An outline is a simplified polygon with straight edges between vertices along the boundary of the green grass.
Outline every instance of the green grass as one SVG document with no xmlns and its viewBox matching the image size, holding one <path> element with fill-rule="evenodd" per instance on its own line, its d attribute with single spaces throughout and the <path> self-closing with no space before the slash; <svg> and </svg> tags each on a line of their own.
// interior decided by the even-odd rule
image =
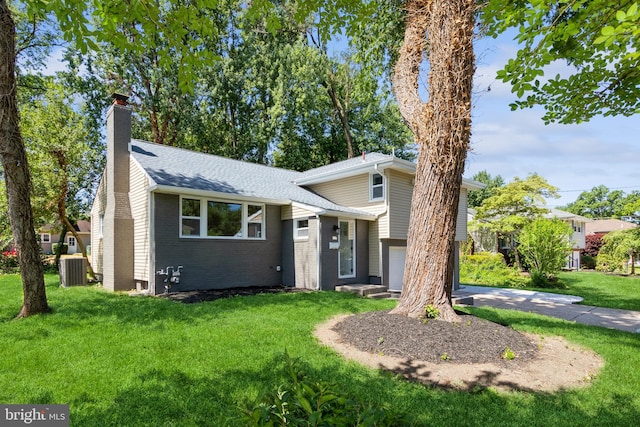
<svg viewBox="0 0 640 427">
<path fill-rule="evenodd" d="M 586 272 L 582 271 L 564 272 L 558 274 L 559 283 L 562 287 L 540 288 L 529 286 L 517 287 L 523 289 L 580 296 L 584 299 L 580 304 L 595 306 L 628 310 L 640 311 L 640 276 L 623 276 L 591 271 Z M 471 285 L 494 286 L 494 284 L 480 281 L 474 281 L 469 277 L 463 277 L 464 282 Z"/>
<path fill-rule="evenodd" d="M 339 313 L 352 313 L 391 308 L 395 302 L 364 299 L 351 295 L 331 292 L 266 295 L 233 298 L 192 305 L 185 305 L 157 298 L 135 297 L 113 294 L 94 288 L 58 288 L 56 276 L 47 276 L 47 291 L 53 314 L 11 321 L 20 308 L 21 294 L 18 276 L 0 276 L 0 403 L 61 403 L 70 404 L 72 426 L 216 426 L 239 425 L 239 407 L 274 390 L 283 378 L 278 362 L 285 350 L 292 356 L 302 359 L 309 378 L 334 383 L 349 395 L 377 406 L 387 404 L 412 417 L 417 425 L 490 426 L 552 426 L 635 425 L 640 416 L 640 337 L 632 334 L 576 324 L 538 315 L 494 309 L 467 308 L 470 313 L 522 330 L 540 334 L 565 336 L 570 342 L 591 348 L 605 359 L 606 365 L 590 387 L 586 389 L 553 393 L 520 393 L 499 394 L 489 389 L 474 393 L 444 390 L 409 382 L 344 360 L 329 349 L 319 346 L 311 332 L 317 324 Z"/>
</svg>

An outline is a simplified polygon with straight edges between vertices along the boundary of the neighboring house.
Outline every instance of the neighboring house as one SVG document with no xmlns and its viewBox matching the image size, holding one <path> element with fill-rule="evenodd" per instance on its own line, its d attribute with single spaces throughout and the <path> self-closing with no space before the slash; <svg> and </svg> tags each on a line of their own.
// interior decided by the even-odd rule
<svg viewBox="0 0 640 427">
<path fill-rule="evenodd" d="M 39 230 L 40 243 L 43 253 L 48 254 L 53 254 L 53 249 L 52 245 L 58 243 L 60 235 L 58 229 L 54 230 L 53 225 L 47 224 Z M 74 227 L 85 248 L 91 244 L 91 222 L 83 220 L 78 220 Z M 67 232 L 64 243 L 68 245 L 67 254 L 74 254 L 80 252 L 80 249 L 75 237 L 71 232 Z"/>
<path fill-rule="evenodd" d="M 374 153 L 303 172 L 291 171 L 130 139 L 131 110 L 118 99 L 107 114 L 107 164 L 92 209 L 92 265 L 107 290 L 144 289 L 155 295 L 170 290 L 214 289 L 258 285 L 281 285 L 312 289 L 333 290 L 336 285 L 358 283 L 384 284 L 395 290 L 401 290 L 415 164 L 389 155 Z M 456 241 L 466 240 L 467 189 L 481 188 L 482 184 L 464 179 L 461 191 Z"/>
<path fill-rule="evenodd" d="M 586 224 L 586 231 L 587 235 L 596 234 L 605 234 L 610 232 L 619 230 L 632 229 L 637 227 L 637 225 L 633 223 L 628 222 L 617 219 L 607 219 L 605 220 L 593 220 Z"/>
<path fill-rule="evenodd" d="M 586 232 L 586 224 L 593 220 L 568 212 L 552 208 L 546 208 L 550 211 L 543 217 L 550 218 L 558 218 L 568 223 L 572 226 L 573 230 L 572 240 L 573 246 L 571 254 L 567 258 L 567 263 L 566 268 L 578 270 L 582 267 L 580 259 L 581 250 L 585 248 Z M 501 253 L 507 257 L 511 246 L 502 238 L 495 233 L 481 227 L 476 227 L 470 234 L 474 243 L 473 252 L 484 252 Z M 475 210 L 469 208 L 468 213 L 468 222 L 474 221 Z"/>
</svg>

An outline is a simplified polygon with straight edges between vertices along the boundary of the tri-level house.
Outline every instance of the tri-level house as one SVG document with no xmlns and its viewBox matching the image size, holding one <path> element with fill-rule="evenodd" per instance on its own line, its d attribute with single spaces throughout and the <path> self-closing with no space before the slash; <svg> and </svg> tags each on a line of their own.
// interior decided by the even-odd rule
<svg viewBox="0 0 640 427">
<path fill-rule="evenodd" d="M 287 170 L 131 139 L 131 111 L 124 99 L 117 99 L 107 114 L 107 163 L 92 209 L 92 267 L 101 276 L 104 287 L 111 290 L 148 290 L 152 295 L 169 291 L 281 285 L 330 291 L 343 284 L 385 284 L 392 290 L 401 290 L 411 200 L 416 167 L 414 163 L 388 155 L 372 153 L 304 172 Z M 467 191 L 483 185 L 464 179 L 461 191 L 456 240 L 466 240 Z"/>
</svg>

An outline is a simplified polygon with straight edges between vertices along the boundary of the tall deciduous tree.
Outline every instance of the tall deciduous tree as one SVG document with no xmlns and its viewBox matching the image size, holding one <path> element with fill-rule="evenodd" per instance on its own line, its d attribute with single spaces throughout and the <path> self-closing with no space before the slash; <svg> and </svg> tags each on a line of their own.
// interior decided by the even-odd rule
<svg viewBox="0 0 640 427">
<path fill-rule="evenodd" d="M 620 190 L 612 190 L 601 184 L 600 186 L 594 187 L 589 191 L 582 192 L 578 197 L 575 202 L 569 203 L 565 208 L 567 211 L 590 218 L 611 218 L 620 216 L 624 206 L 624 193 Z"/>
<path fill-rule="evenodd" d="M 430 305 L 438 309 L 443 320 L 454 321 L 458 318 L 451 305 L 455 229 L 462 176 L 469 144 L 471 125 L 471 93 L 474 64 L 473 39 L 475 2 L 471 0 L 411 0 L 406 2 L 406 25 L 403 43 L 395 69 L 394 88 L 402 114 L 420 146 L 411 208 L 402 296 L 393 312 L 413 317 L 422 315 L 426 306 Z M 428 101 L 422 101 L 418 88 L 418 79 L 425 55 L 429 60 Z"/>
<path fill-rule="evenodd" d="M 523 180 L 517 177 L 511 182 L 497 189 L 494 195 L 486 199 L 476 210 L 476 215 L 475 219 L 483 228 L 487 228 L 497 233 L 502 237 L 512 251 L 518 269 L 522 271 L 522 264 L 519 257 L 517 248 L 518 236 L 522 229 L 533 220 L 548 212 L 545 206 L 546 202 L 545 198 L 552 197 L 558 197 L 557 188 L 547 183 L 545 179 L 536 174 L 532 174 Z"/>
<path fill-rule="evenodd" d="M 19 262 L 23 287 L 23 304 L 18 316 L 23 317 L 49 311 L 44 282 L 43 269 L 39 253 L 40 249 L 34 230 L 33 214 L 30 203 L 31 181 L 26 153 L 20 132 L 17 104 L 16 79 L 15 66 L 16 62 L 15 31 L 15 23 L 6 0 L 0 0 L 0 156 L 3 167 L 9 213 L 14 243 L 19 253 Z"/>
<path fill-rule="evenodd" d="M 604 244 L 599 250 L 597 263 L 599 268 L 608 271 L 623 270 L 623 264 L 627 261 L 630 268 L 630 274 L 635 274 L 635 265 L 636 261 L 640 255 L 640 227 L 633 229 L 621 230 L 608 233 L 602 237 Z"/>
<path fill-rule="evenodd" d="M 72 223 L 78 220 L 81 214 L 88 211 L 87 206 L 95 179 L 100 170 L 99 157 L 92 148 L 88 131 L 81 113 L 74 110 L 71 94 L 61 84 L 49 79 L 45 93 L 21 107 L 21 128 L 28 154 L 31 170 L 34 174 L 33 183 L 34 212 L 40 212 L 41 224 L 47 222 L 59 225 L 73 234 L 84 257 L 88 256 L 83 242 Z M 94 275 L 89 264 L 89 275 Z"/>
</svg>

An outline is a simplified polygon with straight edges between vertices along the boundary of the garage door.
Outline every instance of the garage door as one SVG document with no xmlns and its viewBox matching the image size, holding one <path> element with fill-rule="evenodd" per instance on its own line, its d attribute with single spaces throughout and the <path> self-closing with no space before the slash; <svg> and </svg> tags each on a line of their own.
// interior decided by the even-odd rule
<svg viewBox="0 0 640 427">
<path fill-rule="evenodd" d="M 389 285 L 388 287 L 390 291 L 402 291 L 402 284 L 406 254 L 406 247 L 393 247 L 389 247 Z"/>
</svg>

